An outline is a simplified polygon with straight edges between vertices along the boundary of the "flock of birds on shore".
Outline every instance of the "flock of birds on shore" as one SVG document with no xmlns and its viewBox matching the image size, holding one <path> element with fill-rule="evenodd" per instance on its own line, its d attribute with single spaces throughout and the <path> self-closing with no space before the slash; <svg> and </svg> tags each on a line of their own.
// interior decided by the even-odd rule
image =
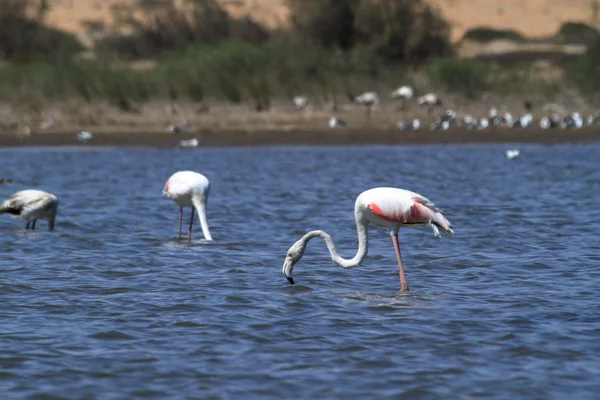
<svg viewBox="0 0 600 400">
<path fill-rule="evenodd" d="M 429 129 L 433 131 L 444 131 L 449 129 L 453 126 L 481 130 L 493 127 L 500 127 L 514 129 L 527 128 L 535 125 L 535 119 L 531 112 L 532 104 L 526 100 L 525 105 L 527 112 L 519 116 L 514 116 L 510 111 L 500 113 L 496 107 L 491 107 L 487 116 L 475 117 L 469 114 L 459 117 L 454 109 L 448 108 L 429 125 Z M 585 118 L 578 111 L 562 115 L 556 112 L 538 119 L 539 128 L 546 129 L 577 129 L 593 125 L 600 125 L 600 115 L 590 115 Z M 370 118 L 372 110 L 376 108 L 381 102 L 379 96 L 375 91 L 363 93 L 355 98 L 354 102 L 358 105 L 365 107 Z M 430 114 L 437 108 L 443 105 L 441 98 L 436 93 L 427 93 L 416 98 L 416 105 L 420 107 L 427 107 Z M 409 102 L 416 96 L 413 88 L 405 85 L 398 88 L 389 94 L 391 99 L 397 99 L 404 102 Z M 406 120 L 402 119 L 397 121 L 395 125 L 399 131 L 419 131 L 424 123 L 418 118 Z M 306 108 L 309 103 L 308 96 L 295 96 L 293 100 L 294 106 L 299 110 Z M 331 129 L 347 127 L 346 121 L 336 117 L 330 117 L 328 124 Z"/>
<path fill-rule="evenodd" d="M 453 127 L 463 128 L 471 130 L 483 130 L 495 127 L 513 129 L 522 129 L 536 126 L 536 120 L 531 112 L 532 106 L 529 101 L 524 102 L 526 113 L 517 116 L 508 111 L 500 112 L 497 107 L 491 107 L 486 116 L 474 116 L 470 114 L 459 116 L 453 108 L 447 108 L 430 123 L 428 127 L 432 131 L 445 131 Z M 537 124 L 541 129 L 579 129 L 588 126 L 600 125 L 600 115 L 589 115 L 585 117 L 578 111 L 567 113 L 562 106 L 551 104 L 548 108 L 555 111 L 540 118 Z M 415 98 L 415 91 L 412 87 L 404 85 L 391 92 L 389 98 L 395 101 L 400 101 L 406 104 L 414 100 L 417 107 L 426 107 L 431 115 L 445 104 L 437 93 L 427 93 Z M 369 119 L 373 111 L 381 104 L 380 98 L 377 92 L 369 91 L 354 97 L 354 103 L 365 108 Z M 395 126 L 399 131 L 408 132 L 416 132 L 425 128 L 425 123 L 418 118 L 396 120 Z M 166 131 L 176 136 L 188 130 L 190 126 L 188 119 L 184 119 L 181 123 L 171 123 L 166 127 Z M 310 102 L 307 96 L 301 95 L 293 97 L 292 102 L 295 109 L 300 111 L 306 109 Z M 200 141 L 196 138 L 176 141 L 176 146 L 182 148 L 194 148 L 200 146 Z M 328 121 L 329 128 L 336 129 L 347 127 L 349 123 L 333 115 Z M 82 143 L 89 143 L 95 136 L 89 131 L 81 131 L 76 136 L 76 140 Z M 40 130 L 53 129 L 57 124 L 56 120 L 51 118 L 40 123 Z M 31 128 L 24 126 L 21 133 L 25 137 L 31 135 Z M 18 122 L 14 121 L 8 124 L 9 129 L 18 127 Z"/>
<path fill-rule="evenodd" d="M 435 236 L 440 238 L 440 231 L 451 237 L 454 233 L 451 224 L 433 202 L 421 195 L 407 190 L 388 187 L 379 187 L 364 191 L 356 199 L 354 213 L 359 247 L 355 256 L 349 260 L 340 257 L 330 235 L 323 231 L 319 230 L 309 232 L 289 248 L 284 259 L 282 272 L 290 283 L 294 284 L 292 272 L 295 265 L 302 257 L 309 241 L 316 237 L 322 238 L 326 243 L 332 259 L 335 263 L 344 268 L 358 267 L 367 256 L 368 244 L 368 225 L 372 224 L 386 228 L 391 236 L 398 265 L 401 291 L 409 291 L 401 256 L 397 232 L 402 227 L 430 226 Z M 179 240 L 181 240 L 184 207 L 192 208 L 188 231 L 188 240 L 191 240 L 195 212 L 197 212 L 205 240 L 212 241 L 208 223 L 206 210 L 210 191 L 210 182 L 204 175 L 191 171 L 180 171 L 173 174 L 167 181 L 163 189 L 163 195 L 172 200 L 179 206 Z M 0 214 L 7 213 L 26 221 L 26 230 L 35 230 L 37 219 L 47 219 L 49 232 L 54 230 L 59 201 L 56 195 L 42 190 L 28 189 L 16 192 L 0 205 Z"/>
</svg>

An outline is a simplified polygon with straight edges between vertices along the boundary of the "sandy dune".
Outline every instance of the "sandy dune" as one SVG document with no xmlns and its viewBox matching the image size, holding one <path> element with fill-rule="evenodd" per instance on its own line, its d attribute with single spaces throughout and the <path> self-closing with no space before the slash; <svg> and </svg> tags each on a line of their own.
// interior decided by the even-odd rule
<svg viewBox="0 0 600 400">
<path fill-rule="evenodd" d="M 459 40 L 467 29 L 478 26 L 515 29 L 527 36 L 535 37 L 553 34 L 564 21 L 581 21 L 593 23 L 593 3 L 600 0 L 429 0 L 452 23 L 452 40 Z M 134 4 L 136 0 L 51 0 L 52 9 L 48 17 L 48 22 L 63 29 L 76 33 L 87 42 L 86 34 L 81 23 L 87 20 L 99 20 L 109 24 L 112 17 L 111 8 L 116 4 Z M 249 15 L 256 20 L 269 27 L 276 27 L 287 22 L 289 13 L 284 0 L 219 0 L 233 16 Z M 600 22 L 597 17 L 596 23 Z"/>
<path fill-rule="evenodd" d="M 580 21 L 593 24 L 591 0 L 429 0 L 429 2 L 439 9 L 445 17 L 452 25 L 452 40 L 459 40 L 465 32 L 471 28 L 479 26 L 484 26 L 505 29 L 514 29 L 529 37 L 536 37 L 552 35 L 556 32 L 562 23 L 569 21 Z"/>
</svg>

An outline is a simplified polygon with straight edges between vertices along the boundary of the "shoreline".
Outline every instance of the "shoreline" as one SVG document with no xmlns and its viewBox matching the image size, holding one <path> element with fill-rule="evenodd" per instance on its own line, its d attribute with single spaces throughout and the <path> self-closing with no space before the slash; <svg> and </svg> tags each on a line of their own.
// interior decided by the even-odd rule
<svg viewBox="0 0 600 400">
<path fill-rule="evenodd" d="M 500 128 L 492 130 L 470 130 L 457 128 L 446 131 L 436 131 L 422 130 L 418 132 L 401 132 L 397 130 L 377 129 L 362 129 L 262 130 L 251 131 L 235 130 L 208 130 L 195 133 L 183 133 L 175 135 L 169 133 L 139 129 L 122 132 L 98 129 L 93 132 L 94 136 L 92 140 L 86 143 L 78 142 L 75 131 L 35 132 L 27 136 L 6 133 L 0 134 L 0 147 L 12 148 L 17 147 L 70 146 L 102 146 L 170 148 L 178 147 L 180 140 L 197 138 L 199 142 L 198 147 L 223 147 L 288 146 L 355 145 L 422 145 L 527 143 L 550 144 L 573 143 L 600 143 L 600 129 L 589 127 L 576 130 L 545 130 L 535 127 L 524 129 L 514 129 Z"/>
</svg>

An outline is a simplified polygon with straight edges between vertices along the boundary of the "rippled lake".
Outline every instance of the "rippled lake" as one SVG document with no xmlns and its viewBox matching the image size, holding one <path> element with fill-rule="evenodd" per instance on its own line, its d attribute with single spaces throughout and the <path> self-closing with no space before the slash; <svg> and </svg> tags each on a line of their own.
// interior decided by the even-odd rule
<svg viewBox="0 0 600 400">
<path fill-rule="evenodd" d="M 417 398 L 421 399 L 492 398 L 594 399 L 600 395 L 600 146 L 521 146 L 521 158 L 506 160 L 503 153 L 509 146 L 454 146 L 408 147 L 301 147 L 202 149 L 33 148 L 0 150 L 0 175 L 15 181 L 0 187 L 2 199 L 23 188 L 40 188 L 57 194 L 60 202 L 55 232 L 47 232 L 46 221 L 39 221 L 35 232 L 25 232 L 23 221 L 0 215 L 0 392 L 3 398 L 85 399 L 268 398 Z M 400 230 L 400 242 L 411 293 L 400 294 L 395 254 L 387 231 L 371 226 L 369 255 L 361 267 L 345 271 L 332 262 L 322 239 L 312 240 L 294 271 L 296 286 L 290 286 L 280 271 L 287 248 L 308 230 L 323 229 L 332 235 L 342 256 L 353 257 L 358 246 L 352 212 L 355 198 L 363 190 L 378 186 L 393 186 L 416 191 L 436 202 L 456 228 L 454 238 L 434 239 L 430 228 Z M 212 183 L 207 215 L 214 242 L 205 242 L 196 219 L 192 241 L 177 240 L 178 206 L 160 193 L 171 173 L 186 169 L 202 172 Z"/>
</svg>

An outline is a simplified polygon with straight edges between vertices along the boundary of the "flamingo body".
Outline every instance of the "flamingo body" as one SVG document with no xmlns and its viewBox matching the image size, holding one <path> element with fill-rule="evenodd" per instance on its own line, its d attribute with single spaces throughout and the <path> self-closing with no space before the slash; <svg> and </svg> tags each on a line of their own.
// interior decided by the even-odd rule
<svg viewBox="0 0 600 400">
<path fill-rule="evenodd" d="M 434 204 L 426 198 L 414 192 L 402 189 L 387 187 L 381 187 L 368 190 L 360 194 L 357 199 L 355 205 L 356 212 L 360 214 L 365 218 L 367 222 L 376 225 L 386 227 L 392 232 L 397 232 L 401 226 L 409 226 L 414 227 L 427 225 L 431 225 L 434 230 L 434 235 L 439 236 L 438 226 L 446 232 L 452 232 L 450 223 L 446 220 Z"/>
<path fill-rule="evenodd" d="M 172 175 L 165 184 L 163 191 L 163 195 L 171 199 L 180 206 L 180 229 L 179 236 L 181 239 L 181 213 L 183 207 L 192 207 L 192 218 L 191 216 L 188 238 L 191 238 L 191 230 L 193 222 L 193 209 L 197 210 L 204 236 L 206 240 L 212 240 L 209 230 L 206 215 L 206 207 L 210 191 L 210 182 L 204 175 L 191 171 L 180 171 Z"/>
<path fill-rule="evenodd" d="M 431 226 L 436 237 L 440 237 L 440 230 L 448 235 L 453 235 L 452 225 L 444 216 L 434 203 L 420 194 L 406 190 L 388 187 L 380 187 L 365 191 L 358 196 L 355 203 L 355 219 L 357 230 L 359 247 L 355 256 L 351 259 L 345 259 L 339 256 L 335 245 L 329 234 L 319 230 L 309 232 L 291 246 L 284 261 L 282 272 L 290 283 L 294 283 L 292 273 L 294 265 L 302 258 L 307 243 L 314 237 L 324 238 L 333 261 L 344 268 L 353 268 L 359 266 L 366 257 L 368 250 L 368 225 L 372 224 L 388 228 L 392 237 L 398 263 L 402 291 L 407 291 L 408 287 L 402 262 L 398 240 L 398 232 L 401 227 Z"/>
<path fill-rule="evenodd" d="M 48 221 L 49 230 L 53 231 L 58 204 L 58 200 L 56 196 L 48 192 L 37 190 L 29 189 L 21 191 L 15 193 L 0 205 L 0 213 L 10 213 L 16 218 L 21 218 L 27 221 L 26 229 L 30 229 L 30 223 L 32 223 L 31 229 L 35 229 L 35 225 L 38 219 L 46 218 Z"/>
</svg>

